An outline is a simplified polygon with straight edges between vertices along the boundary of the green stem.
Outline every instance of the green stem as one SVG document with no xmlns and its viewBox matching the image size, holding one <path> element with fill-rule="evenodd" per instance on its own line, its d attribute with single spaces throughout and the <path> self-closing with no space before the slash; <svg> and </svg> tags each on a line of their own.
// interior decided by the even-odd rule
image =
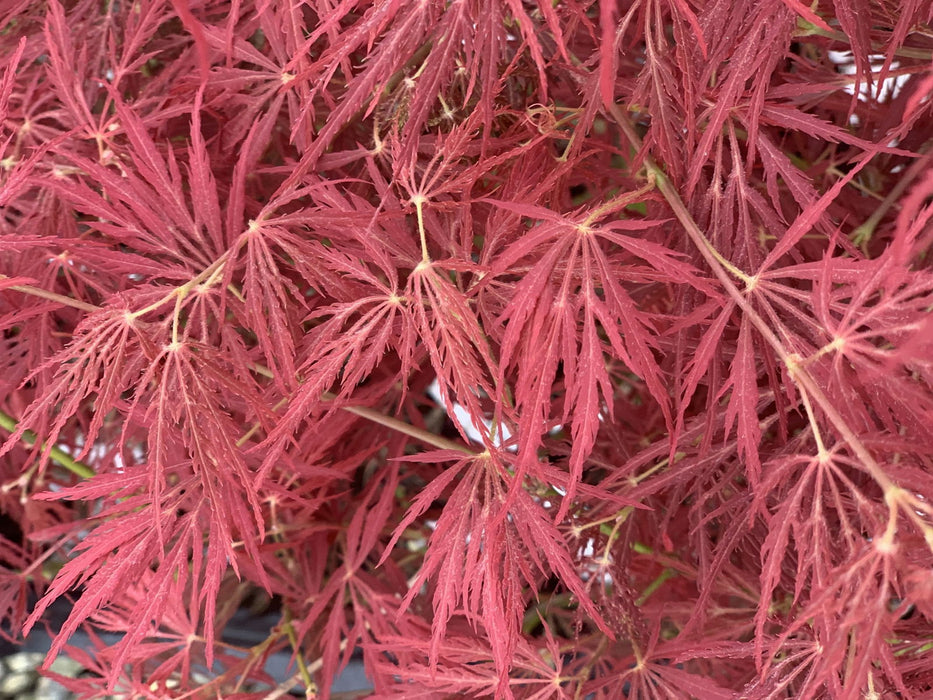
<svg viewBox="0 0 933 700">
<path fill-rule="evenodd" d="M 478 453 L 461 444 L 386 415 L 369 408 L 356 406 L 340 406 L 342 410 L 411 437 L 439 449 L 451 450 L 474 456 Z M 335 396 L 328 392 L 323 395 L 324 400 L 334 400 Z"/>
<path fill-rule="evenodd" d="M 635 606 L 642 606 L 652 594 L 658 590 L 667 580 L 675 577 L 678 575 L 676 571 L 667 567 L 644 589 L 639 597 L 635 602 Z"/>
<path fill-rule="evenodd" d="M 100 307 L 46 290 L 28 285 L 15 285 L 7 288 L 16 291 L 59 303 L 63 305 L 91 313 L 97 311 Z M 4 275 L 0 275 L 0 278 L 7 277 Z"/>
<path fill-rule="evenodd" d="M 75 460 L 62 449 L 56 446 L 49 448 L 43 442 L 42 447 L 43 451 L 48 450 L 51 459 L 77 476 L 84 478 L 90 478 L 95 475 L 95 471 L 85 463 Z M 16 432 L 18 425 L 18 421 L 8 414 L 0 410 L 0 426 L 11 433 Z M 21 437 L 22 441 L 31 446 L 35 444 L 36 436 L 32 430 L 26 430 Z"/>
<path fill-rule="evenodd" d="M 340 409 L 401 433 L 434 447 L 441 449 L 458 451 L 468 455 L 475 455 L 480 454 L 461 444 L 386 415 L 369 408 L 357 406 L 341 406 Z M 262 365 L 253 364 L 250 369 L 257 374 L 269 378 L 274 377 L 270 369 Z M 332 392 L 325 392 L 321 398 L 326 401 L 334 401 L 337 397 Z"/>
<path fill-rule="evenodd" d="M 427 247 L 426 233 L 423 208 L 426 200 L 424 196 L 419 193 L 410 199 L 416 208 L 417 219 L 422 253 L 422 261 L 418 268 L 430 265 L 431 261 Z"/>
<path fill-rule="evenodd" d="M 813 35 L 819 36 L 843 43 L 852 45 L 852 38 L 840 31 L 827 31 L 802 20 L 798 20 L 798 25 L 803 25 L 796 31 L 796 36 L 803 37 Z M 927 49 L 903 46 L 894 49 L 894 57 L 917 59 L 924 61 L 930 61 L 933 56 L 933 52 Z M 886 44 L 875 41 L 870 44 L 872 52 L 879 54 L 887 54 L 888 48 Z"/>
<path fill-rule="evenodd" d="M 290 610 L 286 608 L 284 618 L 284 629 L 291 645 L 302 680 L 307 689 L 315 691 L 317 687 L 305 662 L 295 630 L 292 621 L 292 615 Z"/>
<path fill-rule="evenodd" d="M 876 228 L 891 208 L 895 206 L 919 174 L 925 172 L 933 155 L 933 151 L 929 150 L 928 146 L 924 146 L 921 150 L 923 156 L 914 161 L 896 182 L 888 194 L 873 211 L 869 218 L 854 230 L 851 238 L 853 242 L 866 252 L 867 246 Z"/>
</svg>

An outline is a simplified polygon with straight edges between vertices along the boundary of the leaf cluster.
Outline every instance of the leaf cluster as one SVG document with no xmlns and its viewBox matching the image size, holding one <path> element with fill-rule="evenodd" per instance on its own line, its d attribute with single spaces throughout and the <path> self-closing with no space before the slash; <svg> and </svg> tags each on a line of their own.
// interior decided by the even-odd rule
<svg viewBox="0 0 933 700">
<path fill-rule="evenodd" d="M 55 600 L 72 602 L 47 660 L 68 652 L 89 670 L 81 679 L 60 679 L 83 697 L 206 698 L 337 697 L 332 682 L 358 653 L 378 698 L 924 698 L 933 695 L 933 4 L 927 0 L 635 0 L 392 0 L 331 2 L 19 0 L 0 3 L 0 507 L 0 631 L 15 640 L 46 621 Z M 258 605 L 279 619 L 264 641 L 246 648 L 231 635 L 236 619 Z M 281 651 L 294 660 L 287 679 L 269 677 L 264 663 Z M 92 648 L 68 646 L 82 629 Z"/>
</svg>

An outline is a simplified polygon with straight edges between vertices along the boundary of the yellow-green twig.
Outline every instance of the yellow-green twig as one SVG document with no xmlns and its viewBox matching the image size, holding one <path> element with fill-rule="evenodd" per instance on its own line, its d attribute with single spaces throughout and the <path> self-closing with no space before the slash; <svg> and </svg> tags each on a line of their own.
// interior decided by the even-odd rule
<svg viewBox="0 0 933 700">
<path fill-rule="evenodd" d="M 77 476 L 84 478 L 89 478 L 95 475 L 94 470 L 86 464 L 73 458 L 57 445 L 49 448 L 43 443 L 42 450 L 48 450 L 51 459 Z M 7 413 L 0 411 L 0 426 L 11 433 L 16 432 L 18 425 L 18 421 Z M 35 444 L 36 436 L 32 430 L 26 430 L 21 437 L 22 441 L 31 446 Z"/>
</svg>

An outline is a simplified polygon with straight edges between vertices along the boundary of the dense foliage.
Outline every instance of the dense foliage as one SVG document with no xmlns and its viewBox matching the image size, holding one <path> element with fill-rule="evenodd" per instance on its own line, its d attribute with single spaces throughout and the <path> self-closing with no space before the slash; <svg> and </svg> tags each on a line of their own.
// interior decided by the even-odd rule
<svg viewBox="0 0 933 700">
<path fill-rule="evenodd" d="M 56 598 L 74 601 L 49 657 L 68 652 L 91 671 L 68 685 L 86 697 L 273 698 L 293 688 L 326 699 L 335 675 L 359 649 L 378 698 L 933 698 L 933 129 L 933 4 L 927 0 L 380 0 L 170 0 L 3 0 L 0 4 L 0 421 L 0 504 L 7 524 L 0 545 L 0 613 L 12 638 L 41 625 Z M 258 603 L 282 618 L 262 644 L 244 650 L 223 637 L 233 613 Z M 293 677 L 278 685 L 262 671 L 267 655 L 283 649 L 294 655 Z M 95 648 L 71 649 L 67 640 L 83 628 Z"/>
</svg>

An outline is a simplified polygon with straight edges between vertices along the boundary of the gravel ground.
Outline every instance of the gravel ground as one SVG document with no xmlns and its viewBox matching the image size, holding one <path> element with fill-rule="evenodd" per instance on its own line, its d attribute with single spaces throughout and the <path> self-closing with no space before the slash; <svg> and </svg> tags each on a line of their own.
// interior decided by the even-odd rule
<svg viewBox="0 0 933 700">
<path fill-rule="evenodd" d="M 44 652 L 22 651 L 0 659 L 0 697 L 4 700 L 71 700 L 75 696 L 53 680 L 39 675 L 38 670 L 45 656 Z M 81 672 L 81 666 L 70 659 L 62 657 L 53 662 L 52 670 L 63 675 L 76 676 Z"/>
<path fill-rule="evenodd" d="M 23 647 L 17 648 L 0 643 L 0 700 L 73 700 L 76 696 L 51 679 L 43 677 L 38 672 L 50 643 L 48 636 L 37 630 L 29 638 Z M 334 693 L 345 692 L 352 693 L 371 690 L 371 685 L 365 675 L 361 661 L 352 660 L 348 667 L 336 680 L 332 688 Z M 289 657 L 285 653 L 272 656 L 267 660 L 266 669 L 272 677 L 280 681 L 292 675 L 293 669 L 288 669 Z M 58 674 L 75 677 L 82 672 L 81 664 L 61 655 L 52 665 L 52 670 Z M 241 630 L 243 638 L 254 637 L 255 631 Z M 80 632 L 72 638 L 71 643 L 80 646 Z M 99 700 L 120 700 L 108 696 Z"/>
</svg>

